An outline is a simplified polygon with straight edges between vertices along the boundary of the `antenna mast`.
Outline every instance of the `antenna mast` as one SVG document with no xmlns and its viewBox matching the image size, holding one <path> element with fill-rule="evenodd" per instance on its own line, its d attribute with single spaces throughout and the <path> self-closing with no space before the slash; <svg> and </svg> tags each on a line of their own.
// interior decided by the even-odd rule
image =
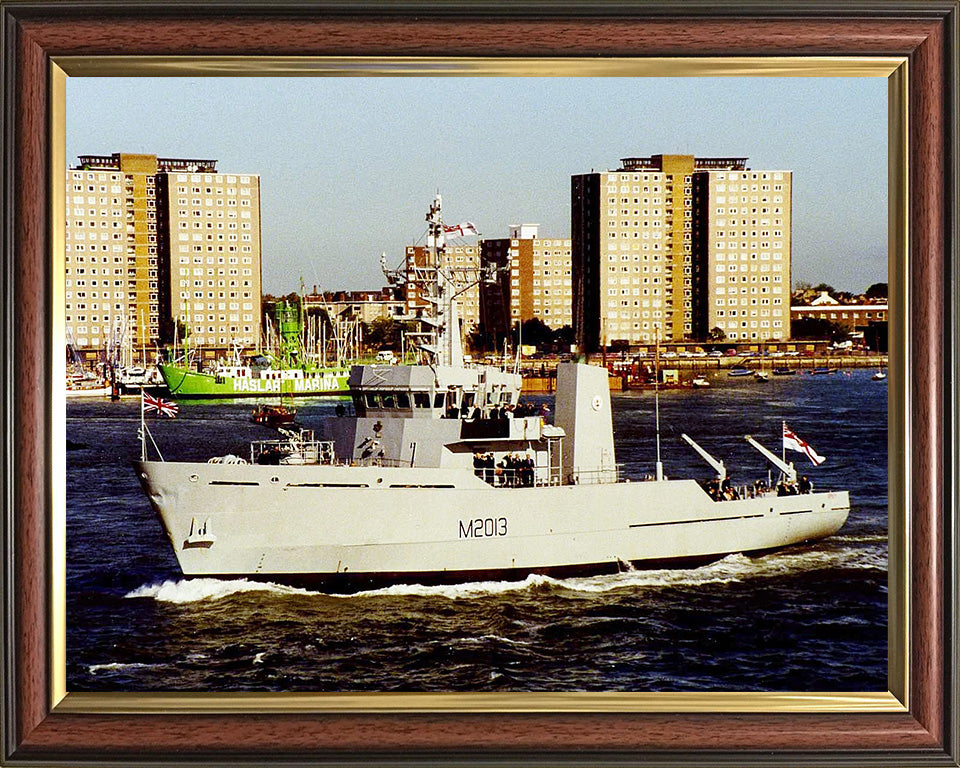
<svg viewBox="0 0 960 768">
<path fill-rule="evenodd" d="M 655 420 L 656 442 L 656 480 L 663 480 L 663 467 L 661 459 L 660 428 L 659 397 L 659 325 L 656 331 L 655 373 Z"/>
</svg>

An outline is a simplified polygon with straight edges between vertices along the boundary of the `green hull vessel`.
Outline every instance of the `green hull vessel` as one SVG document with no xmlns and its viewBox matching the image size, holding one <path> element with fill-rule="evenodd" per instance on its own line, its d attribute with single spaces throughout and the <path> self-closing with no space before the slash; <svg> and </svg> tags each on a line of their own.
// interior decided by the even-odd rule
<svg viewBox="0 0 960 768">
<path fill-rule="evenodd" d="M 311 370 L 291 369 L 267 369 L 259 372 L 259 376 L 246 366 L 238 366 L 213 374 L 186 370 L 184 367 L 171 364 L 160 364 L 160 370 L 171 396 L 179 399 L 200 398 L 219 398 L 312 396 L 337 394 L 348 390 L 349 367 Z"/>
<path fill-rule="evenodd" d="M 233 364 L 219 364 L 213 373 L 207 373 L 190 370 L 188 366 L 171 363 L 160 364 L 159 368 L 171 396 L 179 399 L 202 398 L 284 397 L 332 395 L 347 391 L 350 365 L 342 365 L 321 367 L 307 360 L 301 336 L 303 326 L 300 305 L 280 301 L 275 304 L 275 317 L 279 340 L 278 355 L 261 355 L 269 360 L 268 367 L 253 367 L 241 362 L 239 354 Z"/>
</svg>

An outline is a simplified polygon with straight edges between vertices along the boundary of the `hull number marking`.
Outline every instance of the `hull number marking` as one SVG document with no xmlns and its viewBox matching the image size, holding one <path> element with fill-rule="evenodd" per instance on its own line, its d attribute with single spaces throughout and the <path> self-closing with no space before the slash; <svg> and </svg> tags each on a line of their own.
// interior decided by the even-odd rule
<svg viewBox="0 0 960 768">
<path fill-rule="evenodd" d="M 479 518 L 471 519 L 466 521 L 462 520 L 459 521 L 459 538 L 477 538 L 498 537 L 507 535 L 507 518 L 503 517 L 497 518 Z"/>
</svg>

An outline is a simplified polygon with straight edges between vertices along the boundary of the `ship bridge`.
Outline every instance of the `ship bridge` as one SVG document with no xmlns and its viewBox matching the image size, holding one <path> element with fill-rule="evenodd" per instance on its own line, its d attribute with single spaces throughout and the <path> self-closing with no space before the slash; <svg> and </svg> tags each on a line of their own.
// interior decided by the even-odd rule
<svg viewBox="0 0 960 768">
<path fill-rule="evenodd" d="M 521 383 L 521 376 L 488 368 L 428 366 L 387 366 L 356 366 L 351 370 L 349 385 L 356 415 L 362 417 L 401 418 L 462 418 L 475 419 L 488 418 L 503 409 L 515 407 L 518 401 Z"/>
</svg>

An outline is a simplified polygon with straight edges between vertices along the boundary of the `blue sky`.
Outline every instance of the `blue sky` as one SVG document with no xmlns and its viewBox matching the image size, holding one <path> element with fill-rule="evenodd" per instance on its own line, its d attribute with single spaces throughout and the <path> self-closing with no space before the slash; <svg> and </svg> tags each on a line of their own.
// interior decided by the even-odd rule
<svg viewBox="0 0 960 768">
<path fill-rule="evenodd" d="M 570 178 L 573 174 L 618 168 L 620 157 L 671 154 L 748 157 L 750 168 L 794 171 L 793 282 L 827 282 L 841 290 L 860 291 L 887 278 L 887 84 L 884 78 L 487 78 L 483 77 L 75 78 L 67 80 L 67 159 L 73 165 L 78 155 L 128 152 L 217 159 L 220 172 L 260 174 L 264 292 L 283 293 L 298 289 L 300 280 L 327 290 L 377 288 L 383 284 L 378 257 L 384 251 L 391 266 L 401 263 L 405 246 L 422 241 L 425 212 L 436 190 L 443 194 L 445 221 L 474 221 L 484 237 L 505 237 L 510 223 L 538 222 L 543 237 L 570 237 Z"/>
</svg>

